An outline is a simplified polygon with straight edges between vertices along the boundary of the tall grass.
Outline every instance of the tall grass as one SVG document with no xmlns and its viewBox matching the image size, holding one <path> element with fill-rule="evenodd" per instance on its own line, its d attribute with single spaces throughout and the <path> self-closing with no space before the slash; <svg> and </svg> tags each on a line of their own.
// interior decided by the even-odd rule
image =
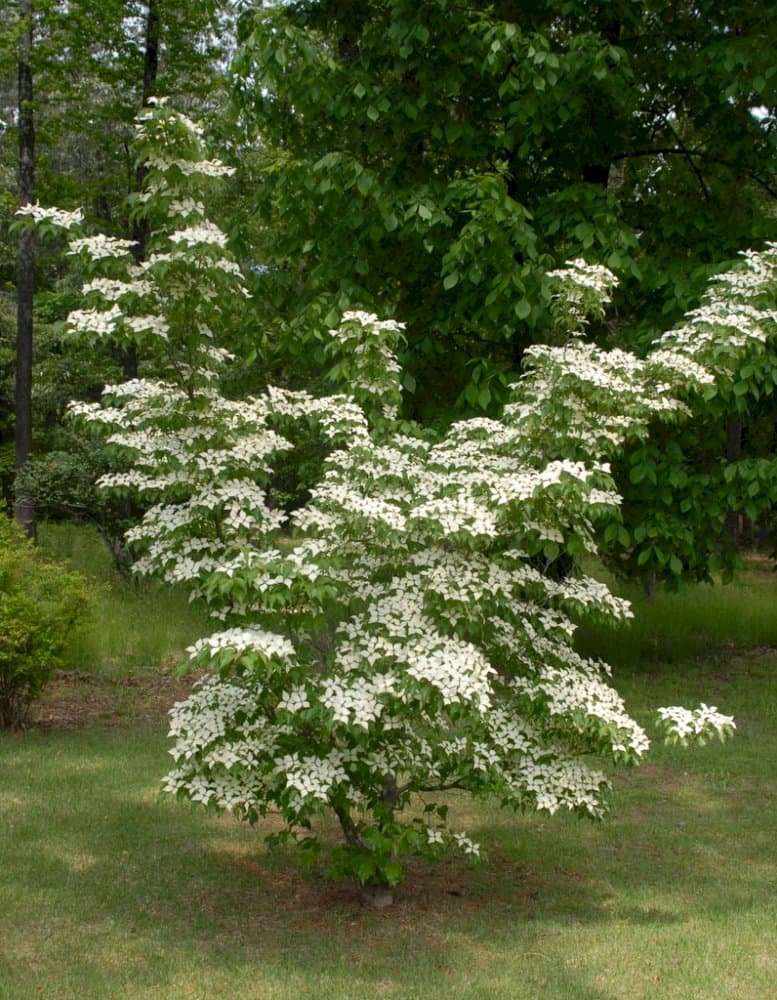
<svg viewBox="0 0 777 1000">
<path fill-rule="evenodd" d="M 71 635 L 64 656 L 66 667 L 115 679 L 155 673 L 162 664 L 170 664 L 179 660 L 187 646 L 210 629 L 205 612 L 190 606 L 185 591 L 126 579 L 115 568 L 108 550 L 96 530 L 92 526 L 43 522 L 39 528 L 39 543 L 44 554 L 83 574 L 89 581 L 94 605 L 86 623 Z"/>
<path fill-rule="evenodd" d="M 190 607 L 185 591 L 129 581 L 118 573 L 97 531 L 90 526 L 43 522 L 39 529 L 40 546 L 47 555 L 84 574 L 92 582 L 95 607 L 89 623 L 72 636 L 66 654 L 67 666 L 116 678 L 152 672 L 163 662 L 175 660 L 190 643 L 211 629 L 204 611 Z M 612 588 L 631 601 L 635 617 L 627 626 L 587 626 L 579 630 L 577 645 L 582 653 L 597 656 L 616 666 L 637 666 L 644 663 L 685 661 L 724 648 L 777 647 L 777 577 L 769 563 L 751 560 L 735 585 L 683 585 L 677 594 L 661 591 L 648 599 L 640 588 L 607 580 Z M 607 578 L 599 566 L 596 574 Z"/>
<path fill-rule="evenodd" d="M 675 593 L 660 590 L 650 599 L 638 587 L 607 582 L 619 593 L 631 601 L 635 619 L 625 626 L 592 626 L 581 628 L 577 641 L 578 649 L 587 655 L 595 655 L 616 666 L 636 666 L 642 663 L 675 663 L 724 649 L 756 647 L 777 648 L 777 574 L 771 571 L 771 564 L 751 559 L 735 584 L 726 585 L 685 584 Z"/>
</svg>

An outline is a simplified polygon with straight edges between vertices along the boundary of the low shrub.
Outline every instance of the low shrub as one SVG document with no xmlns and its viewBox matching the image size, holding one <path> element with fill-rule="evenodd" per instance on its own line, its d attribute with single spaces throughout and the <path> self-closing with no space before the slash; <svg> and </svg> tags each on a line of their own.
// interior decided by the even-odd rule
<svg viewBox="0 0 777 1000">
<path fill-rule="evenodd" d="M 72 628 L 85 612 L 88 604 L 86 581 L 78 574 L 67 572 L 58 565 L 44 559 L 8 518 L 0 516 L 0 728 L 19 728 L 27 719 L 30 706 L 61 662 L 60 657 Z"/>
</svg>

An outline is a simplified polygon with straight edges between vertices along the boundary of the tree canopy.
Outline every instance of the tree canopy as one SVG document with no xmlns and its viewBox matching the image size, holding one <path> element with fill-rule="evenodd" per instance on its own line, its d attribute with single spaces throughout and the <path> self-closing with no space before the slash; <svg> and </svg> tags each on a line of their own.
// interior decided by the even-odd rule
<svg viewBox="0 0 777 1000">
<path fill-rule="evenodd" d="M 252 217 L 262 221 L 253 234 L 268 263 L 261 285 L 270 305 L 302 331 L 355 305 L 381 307 L 407 322 L 408 344 L 405 360 L 423 385 L 416 409 L 428 413 L 463 390 L 469 407 L 489 407 L 529 342 L 549 337 L 547 270 L 580 253 L 613 268 L 623 278 L 612 337 L 624 329 L 652 334 L 678 318 L 699 294 L 712 267 L 775 233 L 775 25 L 763 3 L 578 2 L 465 4 L 456 0 L 390 0 L 362 5 L 343 0 L 262 4 L 242 17 L 237 71 L 239 104 L 248 130 L 260 138 Z"/>
</svg>

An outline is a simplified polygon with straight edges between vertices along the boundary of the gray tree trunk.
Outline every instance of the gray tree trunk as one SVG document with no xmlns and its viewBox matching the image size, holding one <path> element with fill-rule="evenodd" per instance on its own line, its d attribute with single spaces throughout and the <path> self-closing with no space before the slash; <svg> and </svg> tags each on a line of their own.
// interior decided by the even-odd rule
<svg viewBox="0 0 777 1000">
<path fill-rule="evenodd" d="M 32 454 L 32 375 L 33 341 L 34 237 L 32 229 L 26 229 L 19 238 L 17 278 L 17 325 L 15 379 L 15 467 L 17 471 L 27 463 Z M 32 0 L 20 0 L 20 12 L 22 23 L 19 43 L 18 72 L 19 154 L 19 199 L 22 206 L 33 201 L 35 154 L 35 138 L 33 104 L 33 15 Z M 14 514 L 16 521 L 32 536 L 35 529 L 35 508 L 30 498 L 16 493 Z"/>
<path fill-rule="evenodd" d="M 155 96 L 156 82 L 158 71 L 160 48 L 161 24 L 157 0 L 148 0 L 145 30 L 145 42 L 142 105 L 147 105 L 150 97 Z M 132 238 L 135 243 L 133 254 L 137 263 L 145 260 L 148 235 L 148 226 L 145 220 L 138 219 L 133 223 Z M 128 381 L 138 376 L 138 357 L 137 348 L 130 344 L 122 358 L 123 378 Z M 135 181 L 136 191 L 141 191 L 147 170 L 145 164 L 140 163 L 137 168 Z"/>
</svg>

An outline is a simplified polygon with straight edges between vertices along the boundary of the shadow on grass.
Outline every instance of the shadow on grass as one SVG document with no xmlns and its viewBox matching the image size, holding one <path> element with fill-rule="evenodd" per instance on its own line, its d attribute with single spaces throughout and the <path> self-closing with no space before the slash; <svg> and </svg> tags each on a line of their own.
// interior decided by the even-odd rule
<svg viewBox="0 0 777 1000">
<path fill-rule="evenodd" d="M 700 919 L 715 927 L 738 928 L 745 919 L 768 926 L 776 859 L 773 828 L 775 785 L 768 762 L 777 742 L 772 720 L 774 662 L 743 663 L 730 708 L 746 717 L 737 743 L 691 755 L 661 750 L 649 765 L 616 776 L 613 815 L 597 826 L 567 818 L 518 817 L 452 797 L 454 821 L 487 847 L 491 860 L 475 868 L 455 857 L 433 867 L 412 859 L 394 907 L 385 911 L 361 909 L 351 883 L 331 883 L 301 866 L 292 850 L 265 851 L 258 831 L 156 797 L 157 784 L 169 762 L 161 735 L 92 727 L 68 733 L 50 729 L 0 739 L 0 940 L 8 968 L 4 997 L 27 997 L 26 983 L 40 978 L 45 996 L 207 996 L 359 998 L 391 996 L 404 1000 L 446 993 L 460 997 L 570 997 L 594 1000 L 650 995 L 649 954 L 623 963 L 626 984 L 619 993 L 591 970 L 623 942 L 650 940 L 672 951 Z M 670 694 L 678 680 L 669 671 L 630 679 L 640 704 L 648 682 L 652 694 Z M 590 957 L 579 968 L 570 956 L 582 940 L 590 941 Z M 629 992 L 629 976 L 647 976 L 642 989 Z M 661 994 L 692 997 L 704 995 L 702 983 L 696 991 Z"/>
</svg>

